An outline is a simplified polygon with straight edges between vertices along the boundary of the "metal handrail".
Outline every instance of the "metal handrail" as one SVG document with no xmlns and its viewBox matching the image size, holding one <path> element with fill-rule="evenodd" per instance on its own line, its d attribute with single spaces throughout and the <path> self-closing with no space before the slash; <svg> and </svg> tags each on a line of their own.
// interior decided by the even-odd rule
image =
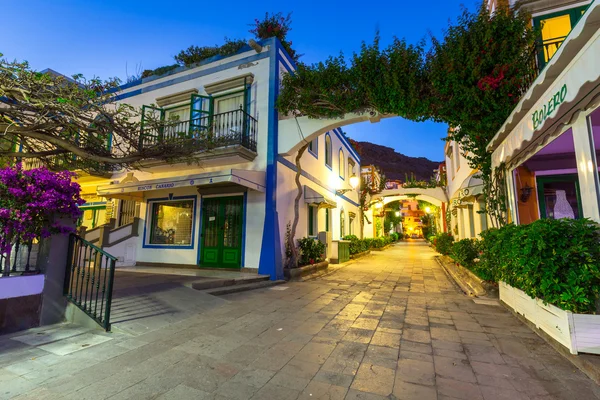
<svg viewBox="0 0 600 400">
<path fill-rule="evenodd" d="M 116 258 L 103 250 L 75 234 L 71 234 L 69 238 L 69 248 L 64 285 L 64 294 L 67 300 L 79 308 L 108 332 L 110 329 L 110 318 L 114 280 Z"/>
</svg>

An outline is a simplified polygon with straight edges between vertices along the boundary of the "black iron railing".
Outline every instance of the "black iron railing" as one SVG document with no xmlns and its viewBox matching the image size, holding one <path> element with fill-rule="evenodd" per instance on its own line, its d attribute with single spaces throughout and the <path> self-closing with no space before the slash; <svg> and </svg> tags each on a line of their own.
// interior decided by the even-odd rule
<svg viewBox="0 0 600 400">
<path fill-rule="evenodd" d="M 0 252 L 0 277 L 5 276 L 36 274 L 43 272 L 38 268 L 37 257 L 39 244 L 32 241 L 24 243 L 23 244 L 19 239 L 11 248 L 9 252 Z M 6 266 L 7 258 L 9 263 L 9 274 L 6 273 Z"/>
<path fill-rule="evenodd" d="M 64 293 L 68 300 L 83 311 L 106 330 L 110 331 L 110 317 L 116 258 L 78 236 L 71 233 L 69 241 L 69 249 L 64 288 Z"/>
<path fill-rule="evenodd" d="M 164 122 L 156 127 L 147 126 L 143 128 L 140 137 L 139 148 L 147 148 L 162 143 L 178 144 L 196 146 L 200 152 L 207 149 L 236 145 L 240 145 L 252 151 L 256 151 L 257 120 L 241 109 L 223 113 L 208 115 L 185 121 L 174 121 Z"/>
</svg>

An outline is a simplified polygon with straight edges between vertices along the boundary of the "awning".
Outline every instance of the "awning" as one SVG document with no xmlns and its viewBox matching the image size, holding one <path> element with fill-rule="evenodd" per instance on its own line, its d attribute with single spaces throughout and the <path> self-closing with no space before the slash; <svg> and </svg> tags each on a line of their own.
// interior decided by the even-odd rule
<svg viewBox="0 0 600 400">
<path fill-rule="evenodd" d="M 600 82 L 600 32 L 598 28 L 600 24 L 600 1 L 593 1 L 585 13 L 509 116 L 503 125 L 488 145 L 487 149 L 492 151 L 492 166 L 497 166 L 503 162 L 511 162 L 516 163 L 527 155 L 521 154 L 528 144 L 534 142 L 547 143 L 551 137 L 560 134 L 571 121 L 578 111 L 586 110 L 594 100 L 590 94 L 597 89 Z"/>
<path fill-rule="evenodd" d="M 454 207 L 458 207 L 462 205 L 474 203 L 475 197 L 483 192 L 483 181 L 481 178 L 481 173 L 477 172 L 467 177 L 463 182 L 460 187 L 455 193 L 453 197 L 451 202 Z"/>
<path fill-rule="evenodd" d="M 97 186 L 97 194 L 106 197 L 119 197 L 127 194 L 131 197 L 141 197 L 143 192 L 193 186 L 209 186 L 227 183 L 237 184 L 256 191 L 265 192 L 265 172 L 261 171 L 257 171 L 233 169 L 228 169 L 208 173 L 198 174 L 132 182 L 109 185 Z"/>
<path fill-rule="evenodd" d="M 338 204 L 334 201 L 320 194 L 313 189 L 306 185 L 304 185 L 304 197 L 305 203 L 312 205 L 316 205 L 321 208 L 336 208 Z"/>
</svg>

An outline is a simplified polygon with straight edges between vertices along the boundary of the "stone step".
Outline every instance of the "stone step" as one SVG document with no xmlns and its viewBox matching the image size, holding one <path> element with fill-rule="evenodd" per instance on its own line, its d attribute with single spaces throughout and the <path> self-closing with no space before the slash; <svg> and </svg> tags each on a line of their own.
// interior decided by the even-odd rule
<svg viewBox="0 0 600 400">
<path fill-rule="evenodd" d="M 253 290 L 266 288 L 288 283 L 284 280 L 272 281 L 268 280 L 258 281 L 258 282 L 238 284 L 230 286 L 203 290 L 203 292 L 211 295 L 218 296 L 235 293 Z"/>
<path fill-rule="evenodd" d="M 266 281 L 270 280 L 268 275 L 249 275 L 248 277 L 240 278 L 225 278 L 205 279 L 195 282 L 191 282 L 191 287 L 196 290 L 204 290 L 235 286 L 260 282 Z"/>
</svg>

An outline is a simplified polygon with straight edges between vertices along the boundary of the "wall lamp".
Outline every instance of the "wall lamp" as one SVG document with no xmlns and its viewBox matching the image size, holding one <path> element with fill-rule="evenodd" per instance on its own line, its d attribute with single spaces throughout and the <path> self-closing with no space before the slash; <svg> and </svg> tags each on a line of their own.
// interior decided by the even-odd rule
<svg viewBox="0 0 600 400">
<path fill-rule="evenodd" d="M 349 178 L 349 181 L 351 188 L 347 189 L 340 189 L 336 190 L 336 195 L 340 196 L 344 194 L 349 191 L 355 190 L 358 186 L 359 182 L 359 178 L 355 175 L 351 175 L 353 176 Z"/>
</svg>

